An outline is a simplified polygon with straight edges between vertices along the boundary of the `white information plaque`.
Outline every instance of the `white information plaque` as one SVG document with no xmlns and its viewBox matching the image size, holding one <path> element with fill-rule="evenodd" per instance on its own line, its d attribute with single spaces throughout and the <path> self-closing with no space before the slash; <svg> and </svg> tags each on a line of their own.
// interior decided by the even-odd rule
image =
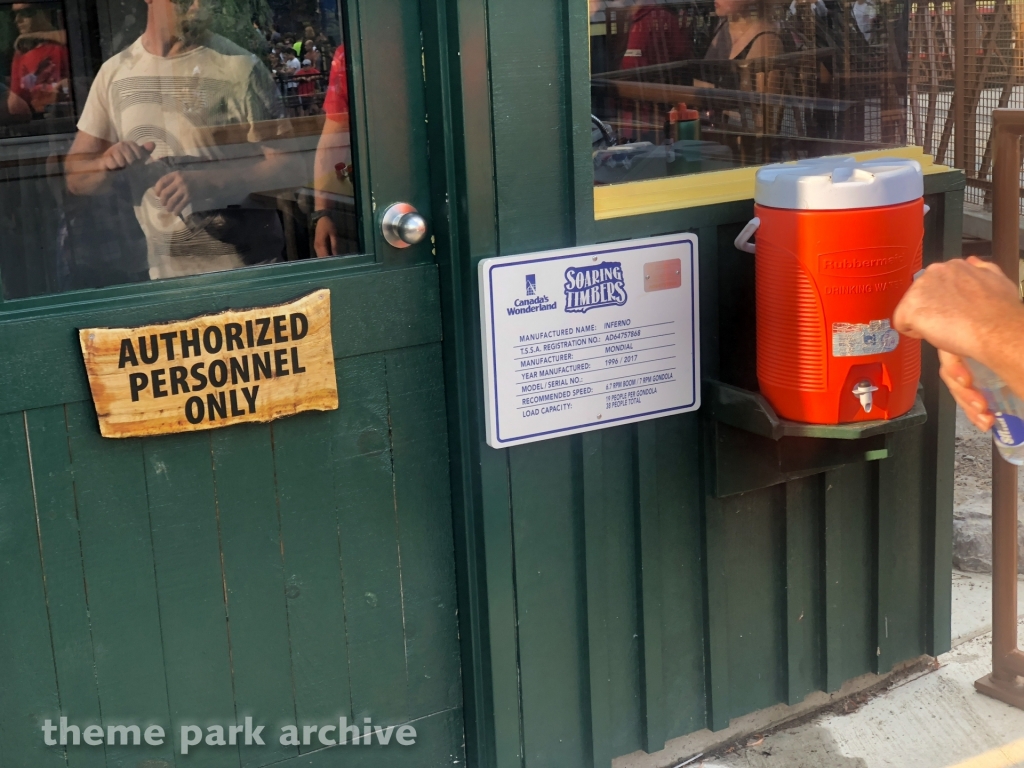
<svg viewBox="0 0 1024 768">
<path fill-rule="evenodd" d="M 484 260 L 479 264 L 488 446 L 500 448 L 693 410 L 700 407 L 698 272 L 697 236 L 686 234 Z"/>
</svg>

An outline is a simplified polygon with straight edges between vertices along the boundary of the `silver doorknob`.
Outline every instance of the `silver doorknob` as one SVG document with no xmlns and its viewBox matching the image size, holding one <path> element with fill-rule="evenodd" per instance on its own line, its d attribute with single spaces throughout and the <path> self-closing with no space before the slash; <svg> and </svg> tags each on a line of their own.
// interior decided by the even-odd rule
<svg viewBox="0 0 1024 768">
<path fill-rule="evenodd" d="M 427 223 L 414 207 L 406 203 L 397 203 L 390 206 L 383 214 L 381 227 L 384 238 L 392 246 L 396 248 L 406 248 L 422 241 L 427 234 Z"/>
</svg>

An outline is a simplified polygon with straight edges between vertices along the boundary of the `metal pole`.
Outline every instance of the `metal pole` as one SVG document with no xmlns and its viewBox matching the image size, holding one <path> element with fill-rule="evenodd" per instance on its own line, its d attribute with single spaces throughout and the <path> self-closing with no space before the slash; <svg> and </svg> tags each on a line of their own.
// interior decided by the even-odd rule
<svg viewBox="0 0 1024 768">
<path fill-rule="evenodd" d="M 992 481 L 993 539 L 993 580 L 992 585 L 993 635 L 992 643 L 993 661 L 992 673 L 975 682 L 977 691 L 1024 710 L 1024 687 L 1019 678 L 1024 675 L 1024 656 L 1017 646 L 1017 568 L 1018 562 L 1017 467 L 1004 461 L 993 443 Z M 1021 163 L 1020 138 L 1024 133 L 1024 110 L 997 109 L 993 111 L 992 145 L 993 153 L 993 260 L 1015 284 L 1019 282 L 1019 178 Z"/>
<path fill-rule="evenodd" d="M 966 12 L 966 0 L 955 0 L 954 7 L 953 63 L 954 69 L 954 90 L 952 100 L 952 107 L 954 116 L 953 129 L 954 167 L 965 170 L 965 135 L 966 71 L 968 55 Z M 937 162 L 942 162 L 942 158 L 937 158 Z"/>
</svg>

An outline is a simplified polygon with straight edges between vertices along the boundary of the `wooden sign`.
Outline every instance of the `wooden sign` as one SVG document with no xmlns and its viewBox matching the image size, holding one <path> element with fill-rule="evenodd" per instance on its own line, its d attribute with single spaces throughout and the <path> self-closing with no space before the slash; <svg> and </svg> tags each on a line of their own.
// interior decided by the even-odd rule
<svg viewBox="0 0 1024 768">
<path fill-rule="evenodd" d="M 270 307 L 225 312 L 176 322 L 133 328 L 93 328 L 78 331 L 101 433 L 104 437 L 123 438 L 205 430 L 247 422 L 265 422 L 306 411 L 338 409 L 338 400 L 330 322 L 330 290 L 322 289 L 289 303 Z"/>
</svg>

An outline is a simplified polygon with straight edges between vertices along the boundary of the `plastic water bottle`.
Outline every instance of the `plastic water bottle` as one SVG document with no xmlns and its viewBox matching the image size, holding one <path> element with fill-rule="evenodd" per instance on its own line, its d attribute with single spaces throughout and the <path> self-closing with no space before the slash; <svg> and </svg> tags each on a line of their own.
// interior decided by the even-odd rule
<svg viewBox="0 0 1024 768">
<path fill-rule="evenodd" d="M 1020 466 L 1024 466 L 1024 402 L 990 369 L 974 360 L 966 358 L 965 362 L 972 374 L 974 388 L 983 393 L 987 401 L 989 411 L 994 415 L 995 422 L 992 430 L 994 442 L 1003 458 L 1008 462 Z"/>
</svg>

